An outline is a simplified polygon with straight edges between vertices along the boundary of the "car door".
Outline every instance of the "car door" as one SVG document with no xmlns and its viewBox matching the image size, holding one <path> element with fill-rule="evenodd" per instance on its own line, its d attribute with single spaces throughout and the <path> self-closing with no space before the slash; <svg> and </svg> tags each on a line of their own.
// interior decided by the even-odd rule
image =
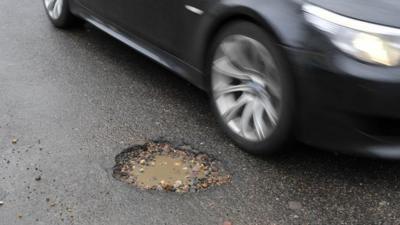
<svg viewBox="0 0 400 225">
<path fill-rule="evenodd" d="M 113 1 L 107 0 L 77 0 L 90 11 L 98 18 L 108 23 L 118 24 L 123 18 L 123 16 L 122 3 L 126 0 L 111 0 Z"/>
<path fill-rule="evenodd" d="M 175 54 L 179 51 L 180 37 L 179 33 L 183 29 L 182 16 L 184 8 L 183 1 L 185 0 L 122 0 L 123 2 L 124 15 L 123 28 L 135 36 L 153 44 L 170 53 Z"/>
</svg>

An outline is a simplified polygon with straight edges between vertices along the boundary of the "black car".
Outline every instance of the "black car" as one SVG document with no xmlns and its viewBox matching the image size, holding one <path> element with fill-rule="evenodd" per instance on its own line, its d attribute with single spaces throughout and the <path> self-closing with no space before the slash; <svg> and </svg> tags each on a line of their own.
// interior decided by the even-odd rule
<svg viewBox="0 0 400 225">
<path fill-rule="evenodd" d="M 209 93 L 215 114 L 224 130 L 240 147 L 254 154 L 268 154 L 278 151 L 293 138 L 308 144 L 335 151 L 387 158 L 400 158 L 400 1 L 394 0 L 200 0 L 43 0 L 48 17 L 56 27 L 65 28 L 79 21 L 85 20 L 166 67 Z"/>
</svg>

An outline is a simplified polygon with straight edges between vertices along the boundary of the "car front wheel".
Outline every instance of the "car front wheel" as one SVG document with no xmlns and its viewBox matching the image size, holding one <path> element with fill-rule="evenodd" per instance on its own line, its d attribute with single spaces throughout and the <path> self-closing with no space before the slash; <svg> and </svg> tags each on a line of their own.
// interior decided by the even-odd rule
<svg viewBox="0 0 400 225">
<path fill-rule="evenodd" d="M 242 148 L 253 154 L 270 154 L 282 149 L 285 144 L 290 140 L 291 135 L 293 111 L 293 94 L 292 81 L 289 73 L 287 61 L 279 48 L 268 33 L 258 26 L 248 22 L 237 22 L 226 27 L 218 34 L 211 48 L 211 60 L 209 64 L 211 100 L 213 109 L 224 131 Z"/>
</svg>

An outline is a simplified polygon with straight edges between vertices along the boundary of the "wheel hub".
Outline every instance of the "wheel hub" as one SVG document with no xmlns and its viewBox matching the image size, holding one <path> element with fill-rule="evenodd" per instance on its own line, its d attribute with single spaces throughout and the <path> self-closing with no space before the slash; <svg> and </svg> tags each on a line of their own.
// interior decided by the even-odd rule
<svg viewBox="0 0 400 225">
<path fill-rule="evenodd" d="M 266 92 L 265 87 L 261 84 L 257 82 L 252 81 L 247 84 L 252 90 L 250 91 L 255 95 L 259 97 L 260 96 L 263 94 L 266 94 L 263 92 Z"/>
</svg>

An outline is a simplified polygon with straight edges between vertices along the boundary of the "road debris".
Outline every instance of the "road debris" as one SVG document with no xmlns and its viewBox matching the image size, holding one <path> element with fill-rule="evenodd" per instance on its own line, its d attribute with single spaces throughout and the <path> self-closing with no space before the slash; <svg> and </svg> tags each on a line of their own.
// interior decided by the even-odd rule
<svg viewBox="0 0 400 225">
<path fill-rule="evenodd" d="M 0 201 L 0 206 L 3 206 L 4 205 L 4 201 Z"/>
<path fill-rule="evenodd" d="M 11 143 L 12 141 L 12 144 L 17 144 L 18 140 L 19 139 L 13 138 L 15 139 L 12 139 Z"/>
<path fill-rule="evenodd" d="M 232 225 L 232 222 L 228 221 L 225 221 L 224 220 L 223 225 Z"/>
<path fill-rule="evenodd" d="M 113 176 L 119 180 L 143 189 L 152 190 L 157 190 L 171 192 L 195 192 L 206 189 L 213 186 L 220 185 L 230 182 L 231 178 L 222 167 L 220 162 L 203 153 L 196 153 L 188 148 L 182 149 L 178 147 L 174 148 L 170 143 L 148 143 L 141 146 L 136 146 L 126 150 L 116 157 L 116 166 L 114 167 Z"/>
<path fill-rule="evenodd" d="M 300 202 L 294 201 L 289 201 L 288 205 L 289 207 L 289 209 L 294 210 L 300 210 L 302 208 L 302 204 Z"/>
</svg>

